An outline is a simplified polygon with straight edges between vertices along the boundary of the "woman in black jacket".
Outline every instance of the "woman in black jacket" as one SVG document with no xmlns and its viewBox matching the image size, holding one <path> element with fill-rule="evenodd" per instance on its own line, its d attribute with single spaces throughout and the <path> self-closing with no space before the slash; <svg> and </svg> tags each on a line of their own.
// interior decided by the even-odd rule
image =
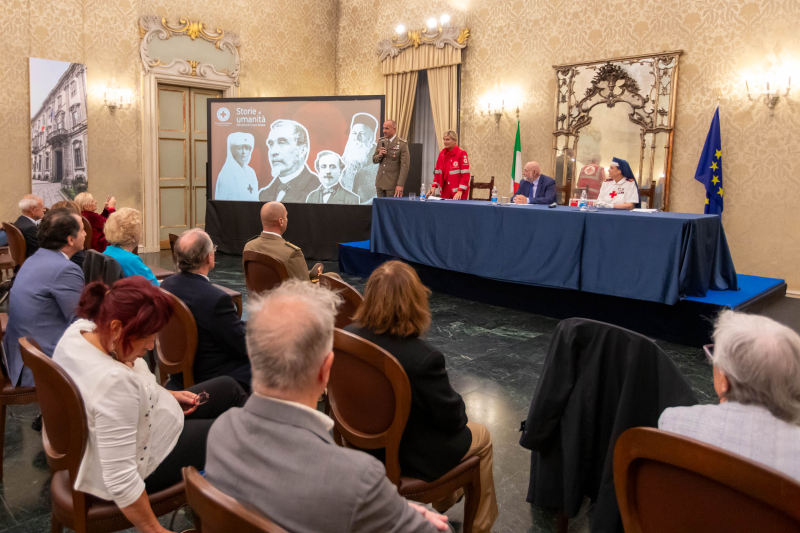
<svg viewBox="0 0 800 533">
<path fill-rule="evenodd" d="M 420 337 L 429 328 L 431 317 L 428 302 L 429 290 L 423 286 L 416 273 L 410 266 L 399 261 L 390 261 L 383 264 L 372 273 L 366 285 L 364 301 L 347 330 L 385 349 L 399 361 L 408 376 L 412 393 L 411 411 L 400 443 L 399 458 L 402 475 L 429 481 L 438 479 L 467 457 L 478 455 L 481 463 L 481 498 L 473 529 L 477 533 L 490 531 L 498 513 L 492 471 L 493 459 L 491 437 L 485 426 L 468 421 L 463 400 L 450 384 L 443 354 Z M 461 493 L 457 493 L 433 506 L 442 513 L 457 501 Z"/>
</svg>

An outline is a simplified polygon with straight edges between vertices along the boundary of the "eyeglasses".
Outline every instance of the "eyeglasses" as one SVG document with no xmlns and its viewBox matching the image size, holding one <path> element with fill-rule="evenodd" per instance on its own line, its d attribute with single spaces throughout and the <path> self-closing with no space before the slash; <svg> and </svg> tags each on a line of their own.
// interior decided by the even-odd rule
<svg viewBox="0 0 800 533">
<path fill-rule="evenodd" d="M 204 404 L 208 402 L 210 397 L 208 393 L 205 391 L 203 391 L 197 395 L 195 402 L 195 405 L 200 405 Z"/>
<path fill-rule="evenodd" d="M 712 365 L 714 364 L 714 358 L 713 360 L 714 352 L 714 344 L 707 344 L 709 345 L 704 345 L 703 348 L 705 354 L 707 358 Z"/>
</svg>

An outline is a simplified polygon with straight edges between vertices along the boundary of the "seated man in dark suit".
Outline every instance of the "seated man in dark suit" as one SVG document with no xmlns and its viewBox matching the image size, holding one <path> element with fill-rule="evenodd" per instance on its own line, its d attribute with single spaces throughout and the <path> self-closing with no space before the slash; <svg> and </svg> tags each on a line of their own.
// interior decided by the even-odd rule
<svg viewBox="0 0 800 533">
<path fill-rule="evenodd" d="M 448 529 L 447 518 L 404 499 L 387 477 L 382 462 L 360 451 L 337 446 L 330 433 L 334 422 L 315 407 L 327 384 L 334 358 L 333 347 L 334 317 L 341 298 L 333 292 L 300 280 L 289 280 L 262 296 L 251 296 L 248 308 L 247 341 L 253 372 L 253 393 L 243 408 L 233 408 L 216 419 L 209 433 L 205 467 L 208 480 L 226 494 L 254 507 L 283 528 L 294 533 L 325 533 L 372 532 L 377 533 L 434 532 Z"/>
<path fill-rule="evenodd" d="M 555 202 L 556 194 L 556 187 L 555 180 L 541 173 L 539 162 L 531 161 L 526 164 L 523 169 L 523 179 L 520 183 L 518 189 L 512 201 L 517 204 L 541 204 L 548 205 Z"/>
<path fill-rule="evenodd" d="M 208 234 L 198 228 L 184 232 L 175 245 L 175 257 L 180 273 L 167 278 L 162 282 L 161 287 L 181 299 L 193 314 L 198 329 L 198 342 L 193 371 L 196 384 L 226 374 L 237 380 L 246 392 L 250 391 L 251 373 L 245 340 L 245 327 L 238 315 L 231 297 L 208 281 L 208 275 L 215 265 L 215 248 Z M 184 390 L 183 374 L 171 375 L 167 387 L 172 390 Z"/>
<path fill-rule="evenodd" d="M 39 197 L 32 194 L 28 194 L 18 203 L 22 214 L 13 224 L 21 231 L 26 243 L 26 258 L 31 256 L 39 249 L 39 242 L 37 234 L 40 222 L 44 214 L 44 209 L 43 200 Z"/>
<path fill-rule="evenodd" d="M 9 306 L 9 319 L 3 342 L 8 364 L 8 372 L 13 386 L 34 387 L 33 374 L 23 365 L 18 342 L 20 337 L 31 337 L 37 341 L 46 355 L 51 356 L 59 340 L 73 320 L 84 286 L 83 271 L 69 259 L 73 254 L 83 249 L 85 234 L 81 217 L 64 209 L 52 209 L 42 220 L 39 234 L 41 247 L 20 268 L 11 291 Z"/>
</svg>

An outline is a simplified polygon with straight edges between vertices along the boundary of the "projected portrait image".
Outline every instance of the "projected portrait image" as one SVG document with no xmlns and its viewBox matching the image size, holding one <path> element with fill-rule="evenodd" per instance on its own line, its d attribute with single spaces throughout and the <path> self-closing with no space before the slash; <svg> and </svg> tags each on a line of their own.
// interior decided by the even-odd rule
<svg viewBox="0 0 800 533">
<path fill-rule="evenodd" d="M 292 120 L 278 119 L 270 125 L 270 132 L 266 142 L 268 149 L 268 158 L 271 168 L 272 182 L 259 192 L 259 201 L 305 202 L 307 197 L 319 184 L 317 177 L 308 167 L 306 162 L 309 152 L 309 137 L 308 132 L 304 126 L 298 122 Z"/>
<path fill-rule="evenodd" d="M 377 145 L 376 134 L 378 127 L 378 120 L 373 116 L 367 113 L 357 113 L 352 118 L 347 143 L 344 149 L 343 156 L 346 167 L 341 181 L 344 187 L 358 195 L 364 204 L 376 196 L 375 182 L 379 165 L 372 162 L 372 156 Z"/>
<path fill-rule="evenodd" d="M 231 200 L 254 201 L 258 200 L 258 180 L 254 169 L 249 166 L 256 140 L 252 134 L 241 132 L 234 132 L 227 136 L 227 157 L 224 165 L 217 178 L 215 198 L 221 200 Z"/>
<path fill-rule="evenodd" d="M 329 150 L 325 150 L 318 153 L 315 162 L 315 169 L 319 178 L 320 186 L 309 194 L 307 198 L 307 203 L 333 203 L 354 205 L 360 203 L 359 196 L 346 189 L 341 185 L 340 180 L 345 164 L 341 156 Z"/>
</svg>

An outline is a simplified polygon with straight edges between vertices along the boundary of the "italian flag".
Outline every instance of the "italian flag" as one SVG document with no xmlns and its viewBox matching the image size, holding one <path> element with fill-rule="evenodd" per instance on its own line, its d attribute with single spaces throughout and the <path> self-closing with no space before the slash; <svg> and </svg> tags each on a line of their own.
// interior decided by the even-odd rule
<svg viewBox="0 0 800 533">
<path fill-rule="evenodd" d="M 515 142 L 511 174 L 512 178 L 511 183 L 511 194 L 515 194 L 522 178 L 522 167 L 523 169 L 521 150 L 520 125 L 518 120 L 518 125 Z"/>
</svg>

